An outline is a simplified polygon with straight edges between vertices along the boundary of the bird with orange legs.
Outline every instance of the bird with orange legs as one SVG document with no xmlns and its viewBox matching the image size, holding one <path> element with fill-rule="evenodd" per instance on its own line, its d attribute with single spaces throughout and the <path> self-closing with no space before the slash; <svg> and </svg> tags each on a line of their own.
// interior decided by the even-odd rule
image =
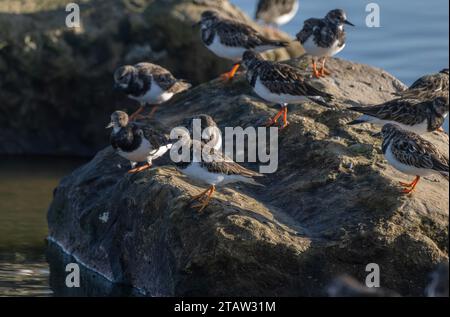
<svg viewBox="0 0 450 317">
<path fill-rule="evenodd" d="M 382 129 L 382 134 L 383 138 L 382 149 L 384 155 L 389 164 L 405 174 L 415 176 L 414 180 L 410 183 L 400 182 L 400 186 L 404 187 L 402 193 L 409 194 L 413 192 L 422 177 L 434 174 L 438 174 L 449 180 L 449 162 L 448 157 L 444 156 L 433 144 L 414 133 L 402 129 L 396 125 L 392 124 L 385 124 Z"/>
<path fill-rule="evenodd" d="M 254 177 L 262 177 L 263 175 L 243 167 L 214 148 L 214 144 L 210 146 L 210 142 L 204 142 L 209 140 L 201 140 L 192 139 L 188 129 L 182 128 L 174 128 L 173 133 L 177 135 L 179 142 L 174 143 L 173 151 L 177 153 L 181 147 L 188 147 L 190 151 L 187 161 L 183 161 L 176 163 L 179 170 L 190 179 L 208 185 L 208 188 L 191 198 L 191 201 L 198 201 L 193 207 L 200 212 L 204 210 L 209 204 L 217 188 L 231 183 L 240 182 L 258 186 L 264 186 L 255 181 Z M 199 135 L 208 136 L 204 133 Z M 200 125 L 200 118 L 198 120 Z"/>
<path fill-rule="evenodd" d="M 120 156 L 130 161 L 132 169 L 127 172 L 130 173 L 135 173 L 143 171 L 150 168 L 152 166 L 152 162 L 166 153 L 172 147 L 163 136 L 157 133 L 147 125 L 138 125 L 138 123 L 130 122 L 129 116 L 124 111 L 115 111 L 111 116 L 111 123 L 105 128 L 112 128 L 110 140 L 112 146 Z M 137 163 L 145 163 L 142 165 L 137 168 Z"/>
<path fill-rule="evenodd" d="M 246 51 L 243 56 L 242 64 L 246 70 L 246 78 L 256 94 L 263 99 L 269 102 L 282 105 L 280 111 L 272 118 L 268 121 L 267 126 L 271 126 L 277 124 L 280 119 L 282 120 L 281 129 L 286 128 L 289 123 L 287 119 L 288 109 L 288 104 L 298 104 L 309 101 L 313 102 L 326 107 L 330 106 L 326 103 L 332 100 L 332 96 L 312 86 L 298 68 L 282 63 L 272 61 L 264 60 L 261 55 L 252 51 Z"/>
<path fill-rule="evenodd" d="M 243 54 L 246 50 L 253 50 L 257 52 L 262 52 L 288 46 L 287 42 L 268 39 L 250 26 L 244 23 L 232 19 L 221 17 L 216 11 L 204 11 L 201 16 L 201 20 L 193 26 L 200 26 L 201 30 L 201 38 L 204 45 L 217 56 L 233 61 L 235 63 L 232 69 L 220 77 L 225 80 L 231 80 L 235 75 L 240 66 L 240 62 Z"/>
<path fill-rule="evenodd" d="M 135 65 L 127 65 L 119 67 L 114 73 L 115 89 L 125 93 L 129 96 L 128 97 L 139 102 L 140 106 L 137 111 L 130 115 L 129 120 L 133 121 L 137 119 L 142 118 L 141 113 L 144 109 L 145 105 L 152 105 L 153 107 L 147 118 L 151 118 L 154 113 L 157 109 L 159 105 L 169 100 L 175 95 L 188 89 L 192 86 L 185 81 L 176 79 L 168 70 L 158 65 L 150 63 L 139 63 Z"/>
<path fill-rule="evenodd" d="M 301 43 L 307 54 L 313 56 L 312 61 L 313 76 L 317 78 L 330 75 L 330 71 L 326 70 L 325 65 L 327 58 L 335 55 L 344 49 L 346 42 L 346 34 L 344 28 L 345 24 L 352 26 L 355 25 L 347 20 L 346 13 L 341 9 L 336 9 L 329 12 L 323 19 L 311 18 L 305 21 L 302 29 L 296 36 L 297 40 Z M 321 64 L 319 69 L 317 63 Z"/>
</svg>

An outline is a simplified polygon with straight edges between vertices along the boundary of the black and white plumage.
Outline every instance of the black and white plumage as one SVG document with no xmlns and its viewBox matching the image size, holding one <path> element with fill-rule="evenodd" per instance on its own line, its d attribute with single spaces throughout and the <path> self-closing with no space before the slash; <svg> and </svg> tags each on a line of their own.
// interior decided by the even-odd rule
<svg viewBox="0 0 450 317">
<path fill-rule="evenodd" d="M 437 97 L 443 97 L 448 99 L 449 91 L 449 70 L 450 69 L 446 68 L 437 73 L 423 76 L 417 80 L 406 90 L 397 94 L 403 98 L 412 98 L 416 99 L 425 100 L 433 99 Z"/>
<path fill-rule="evenodd" d="M 134 118 L 143 110 L 143 106 L 147 104 L 154 105 L 159 105 L 169 100 L 175 95 L 188 89 L 192 86 L 185 81 L 176 79 L 170 72 L 161 66 L 150 63 L 139 63 L 133 66 L 128 65 L 120 67 L 114 72 L 115 88 L 127 94 L 129 98 L 136 100 L 141 104 L 141 108 L 130 117 Z"/>
<path fill-rule="evenodd" d="M 215 191 L 217 186 L 223 186 L 227 184 L 238 182 L 242 182 L 254 185 L 263 186 L 254 180 L 254 177 L 260 177 L 264 175 L 250 170 L 243 167 L 231 159 L 207 144 L 203 141 L 192 139 L 189 133 L 189 130 L 176 128 L 178 136 L 180 137 L 179 143 L 174 143 L 174 151 L 179 151 L 178 146 L 184 145 L 190 149 L 190 153 L 189 161 L 176 163 L 177 166 L 181 172 L 191 179 L 209 185 L 208 189 L 198 195 L 193 197 L 192 200 L 199 200 L 200 204 L 194 206 L 201 211 L 209 204 L 211 197 Z"/>
<path fill-rule="evenodd" d="M 312 101 L 321 105 L 328 107 L 327 101 L 332 99 L 331 95 L 321 91 L 310 84 L 300 70 L 292 66 L 277 62 L 264 60 L 260 54 L 250 51 L 244 53 L 242 64 L 246 69 L 246 77 L 256 94 L 268 102 L 281 104 L 284 117 L 283 119 L 284 123 L 283 128 L 287 125 L 286 117 L 288 104 L 298 104 L 307 101 Z M 272 121 L 276 121 L 281 114 L 279 113 Z"/>
<path fill-rule="evenodd" d="M 360 117 L 349 124 L 371 123 L 383 126 L 388 123 L 396 124 L 401 128 L 418 134 L 422 134 L 437 130 L 443 125 L 444 121 L 448 114 L 449 108 L 448 98 L 442 97 L 438 97 L 432 100 L 422 101 L 414 99 L 396 99 L 379 105 L 371 106 L 364 106 L 352 107 L 348 109 L 364 114 Z"/>
<path fill-rule="evenodd" d="M 382 129 L 382 134 L 383 138 L 382 149 L 384 155 L 389 164 L 398 170 L 408 175 L 411 175 L 416 177 L 412 183 L 401 183 L 405 188 L 404 193 L 410 193 L 413 191 L 421 177 L 433 174 L 440 174 L 448 180 L 449 174 L 449 160 L 433 144 L 414 133 L 404 130 L 393 124 L 386 124 Z"/>
<path fill-rule="evenodd" d="M 255 16 L 255 19 L 264 21 L 267 24 L 275 24 L 279 26 L 286 24 L 292 20 L 298 12 L 299 6 L 299 0 L 259 0 Z"/>
<path fill-rule="evenodd" d="M 130 173 L 142 171 L 152 166 L 152 161 L 162 156 L 171 148 L 172 144 L 168 144 L 168 139 L 157 133 L 149 127 L 144 125 L 140 125 L 129 121 L 129 117 L 124 111 L 115 111 L 111 116 L 111 122 L 106 128 L 113 128 L 110 138 L 111 145 L 117 152 L 121 156 L 130 161 L 132 169 L 129 171 Z M 143 167 L 135 168 L 137 163 L 145 163 Z"/>
<path fill-rule="evenodd" d="M 248 25 L 234 20 L 221 17 L 217 12 L 211 11 L 206 11 L 202 13 L 201 20 L 197 24 L 201 26 L 201 39 L 205 46 L 216 55 L 223 58 L 231 60 L 236 63 L 238 63 L 242 58 L 243 53 L 247 50 L 253 50 L 257 52 L 262 52 L 288 46 L 287 42 L 272 40 L 265 37 Z M 229 79 L 233 77 L 240 65 L 236 64 L 230 72 L 226 74 Z"/>
<path fill-rule="evenodd" d="M 333 56 L 343 50 L 346 44 L 346 36 L 344 28 L 344 24 L 355 26 L 347 20 L 346 13 L 341 9 L 336 9 L 327 13 L 324 19 L 312 18 L 305 21 L 302 29 L 296 36 L 297 40 L 301 43 L 303 47 L 308 54 L 313 56 L 313 75 L 316 77 L 324 76 L 328 73 L 325 69 L 325 62 L 327 57 Z M 317 68 L 315 57 L 322 59 L 322 67 L 319 71 Z"/>
<path fill-rule="evenodd" d="M 189 126 L 189 132 L 193 137 L 194 132 L 194 128 L 198 122 L 198 129 L 197 133 L 202 135 L 199 137 L 209 146 L 213 148 L 214 150 L 219 151 L 222 149 L 222 136 L 221 132 L 216 123 L 212 117 L 206 114 L 199 114 L 185 120 L 184 126 Z"/>
</svg>

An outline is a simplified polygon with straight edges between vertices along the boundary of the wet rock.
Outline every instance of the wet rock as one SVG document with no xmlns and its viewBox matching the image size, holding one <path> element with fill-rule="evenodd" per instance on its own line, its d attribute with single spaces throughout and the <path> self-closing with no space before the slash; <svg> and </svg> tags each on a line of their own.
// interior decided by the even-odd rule
<svg viewBox="0 0 450 317">
<path fill-rule="evenodd" d="M 352 104 L 374 104 L 390 99 L 402 84 L 390 75 L 368 66 L 332 58 L 328 64 L 334 76 L 315 81 L 315 85 L 335 95 L 332 107 L 328 108 L 309 103 L 289 107 L 290 126 L 279 134 L 278 170 L 260 181 L 265 185 L 263 189 L 241 184 L 219 189 L 210 205 L 201 214 L 191 207 L 190 197 L 204 189 L 202 184 L 192 182 L 165 162 L 159 162 L 160 166 L 136 175 L 126 175 L 128 164 L 108 147 L 98 153 L 94 159 L 62 180 L 56 191 L 48 216 L 50 236 L 84 263 L 112 281 L 133 285 L 147 295 L 222 296 L 325 296 L 327 283 L 344 272 L 363 282 L 367 274 L 364 267 L 371 262 L 379 265 L 383 287 L 399 294 L 423 296 L 423 291 L 436 264 L 448 260 L 448 182 L 440 177 L 425 178 L 412 196 L 401 195 L 398 183 L 409 178 L 387 165 L 380 152 L 381 140 L 373 136 L 379 129 L 371 125 L 347 126 L 347 122 L 359 116 L 345 109 Z M 254 95 L 241 74 L 234 82 L 225 84 L 216 80 L 203 84 L 169 102 L 149 124 L 158 124 L 166 132 L 189 116 L 206 112 L 215 118 L 220 128 L 257 126 L 279 109 L 264 102 Z M 425 136 L 448 154 L 448 135 L 433 132 Z M 306 71 L 308 57 L 288 62 Z M 375 151 L 356 151 L 350 147 L 355 144 L 372 146 Z M 248 168 L 257 169 L 257 164 L 246 164 Z"/>
</svg>

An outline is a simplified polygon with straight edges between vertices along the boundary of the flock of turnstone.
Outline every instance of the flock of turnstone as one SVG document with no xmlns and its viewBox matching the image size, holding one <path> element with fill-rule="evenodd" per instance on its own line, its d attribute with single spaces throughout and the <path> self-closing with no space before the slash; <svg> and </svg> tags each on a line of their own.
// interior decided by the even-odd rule
<svg viewBox="0 0 450 317">
<path fill-rule="evenodd" d="M 417 81 L 407 90 L 390 101 L 376 106 L 354 107 L 349 109 L 362 113 L 361 117 L 350 124 L 355 124 L 367 122 L 381 125 L 383 141 L 382 150 L 388 162 L 399 171 L 416 177 L 412 183 L 400 183 L 405 187 L 404 192 L 409 193 L 414 189 L 421 177 L 434 173 L 444 175 L 448 180 L 449 160 L 432 144 L 418 135 L 440 129 L 449 109 L 448 97 L 449 81 L 448 68 L 437 74 L 425 76 Z M 201 40 L 208 49 L 219 57 L 231 60 L 235 63 L 232 70 L 221 77 L 226 80 L 231 80 L 241 65 L 245 68 L 246 79 L 258 96 L 270 103 L 280 104 L 281 109 L 276 116 L 268 121 L 267 126 L 275 125 L 282 118 L 281 130 L 288 126 L 287 105 L 311 101 L 326 107 L 332 96 L 313 87 L 309 77 L 304 75 L 296 68 L 282 63 L 265 60 L 259 53 L 287 46 L 289 43 L 269 39 L 247 24 L 223 17 L 217 12 L 205 11 L 194 27 L 199 26 L 201 30 Z M 150 168 L 153 160 L 162 156 L 173 147 L 169 140 L 159 135 L 145 124 L 137 123 L 146 104 L 154 107 L 148 116 L 152 116 L 158 105 L 170 100 L 173 96 L 190 88 L 190 84 L 176 78 L 167 70 L 160 66 L 149 63 L 140 63 L 133 66 L 129 65 L 118 68 L 114 75 L 115 87 L 140 103 L 139 109 L 130 116 L 121 111 L 113 112 L 108 128 L 113 128 L 111 135 L 111 144 L 118 154 L 130 161 L 132 166 L 131 174 Z M 233 182 L 245 182 L 258 185 L 253 178 L 261 175 L 239 165 L 220 151 L 222 141 L 218 133 L 211 132 L 203 142 L 191 140 L 192 128 L 179 131 L 181 143 L 189 147 L 195 159 L 188 163 L 176 164 L 186 176 L 210 185 L 208 189 L 192 198 L 201 202 L 195 206 L 202 210 L 207 206 L 217 186 Z M 323 19 L 313 18 L 306 20 L 296 38 L 312 58 L 312 77 L 319 78 L 330 74 L 325 68 L 325 59 L 340 52 L 345 46 L 345 24 L 354 26 L 348 21 L 344 10 L 336 9 L 327 13 Z M 298 9 L 298 0 L 259 0 L 256 18 L 268 24 L 282 25 L 294 17 Z M 207 115 L 198 115 L 202 128 L 217 128 L 213 119 Z M 207 147 L 211 160 L 207 162 L 194 149 Z M 145 163 L 137 168 L 137 163 Z"/>
</svg>

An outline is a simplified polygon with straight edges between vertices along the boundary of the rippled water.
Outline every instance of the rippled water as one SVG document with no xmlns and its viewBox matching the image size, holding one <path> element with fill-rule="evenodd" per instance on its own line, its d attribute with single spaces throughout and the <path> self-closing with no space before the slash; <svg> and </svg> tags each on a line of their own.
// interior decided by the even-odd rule
<svg viewBox="0 0 450 317">
<path fill-rule="evenodd" d="M 45 252 L 47 231 L 46 213 L 52 197 L 52 193 L 61 178 L 86 160 L 72 159 L 37 158 L 0 157 L 0 296 L 47 296 L 53 293 L 49 285 L 49 270 Z"/>
<path fill-rule="evenodd" d="M 424 74 L 438 71 L 448 66 L 449 52 L 449 0 L 377 0 L 373 1 L 355 0 L 300 0 L 300 8 L 296 17 L 286 25 L 282 26 L 283 30 L 294 36 L 301 28 L 305 19 L 312 17 L 323 17 L 330 9 L 341 8 L 347 12 L 348 19 L 355 24 L 355 28 L 347 27 L 347 46 L 337 57 L 377 66 L 386 70 L 407 84 L 411 84 L 416 79 Z M 378 3 L 380 10 L 380 20 L 381 24 L 379 28 L 368 28 L 365 23 L 367 14 L 365 10 L 367 3 Z M 256 7 L 257 0 L 230 0 L 241 8 L 253 18 Z"/>
</svg>

